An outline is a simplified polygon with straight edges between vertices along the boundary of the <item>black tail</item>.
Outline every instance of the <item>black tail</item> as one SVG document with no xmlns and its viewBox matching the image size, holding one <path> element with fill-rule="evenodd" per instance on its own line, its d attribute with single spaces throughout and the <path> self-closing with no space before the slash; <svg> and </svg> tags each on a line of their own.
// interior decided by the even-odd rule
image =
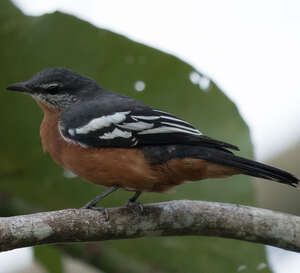
<svg viewBox="0 0 300 273">
<path fill-rule="evenodd" d="M 240 157 L 235 155 L 230 152 L 226 152 L 215 150 L 217 149 L 204 148 L 201 153 L 196 157 L 218 164 L 233 167 L 237 169 L 241 170 L 242 173 L 255 177 L 257 177 L 275 181 L 280 183 L 287 184 L 294 187 L 299 187 L 299 179 L 293 175 L 287 172 L 274 167 L 270 166 L 251 160 Z"/>
</svg>

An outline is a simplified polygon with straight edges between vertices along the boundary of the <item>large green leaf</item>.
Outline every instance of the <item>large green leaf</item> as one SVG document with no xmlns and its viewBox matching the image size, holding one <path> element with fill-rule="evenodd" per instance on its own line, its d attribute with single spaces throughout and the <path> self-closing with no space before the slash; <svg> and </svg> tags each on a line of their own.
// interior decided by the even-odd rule
<svg viewBox="0 0 300 273">
<path fill-rule="evenodd" d="M 203 90 L 189 80 L 190 75 L 195 69 L 173 56 L 132 41 L 123 36 L 93 26 L 74 17 L 57 12 L 39 17 L 29 17 L 22 14 L 8 0 L 2 0 L 0 4 L 0 56 L 2 65 L 0 67 L 0 89 L 15 81 L 25 80 L 41 69 L 50 66 L 65 66 L 95 78 L 104 87 L 115 90 L 163 110 L 173 113 L 191 122 L 206 134 L 218 139 L 230 142 L 242 148 L 241 156 L 252 156 L 248 129 L 234 105 L 219 89 L 212 81 L 208 90 Z M 68 179 L 63 177 L 63 170 L 54 164 L 48 155 L 42 153 L 39 136 L 39 126 L 42 116 L 41 112 L 30 97 L 3 91 L 0 95 L 1 132 L 0 137 L 1 148 L 0 167 L 1 190 L 17 198 L 28 205 L 18 209 L 19 213 L 32 211 L 78 207 L 96 195 L 103 188 L 87 183 L 81 179 Z M 150 238 L 104 242 L 98 243 L 100 266 L 105 272 L 138 272 L 142 268 L 148 268 L 143 272 L 233 272 L 242 264 L 247 265 L 249 270 L 243 272 L 252 272 L 257 265 L 265 260 L 263 246 L 230 240 L 199 237 L 173 238 Z M 247 177 L 237 176 L 229 179 L 204 181 L 200 183 L 191 183 L 180 186 L 169 194 L 144 194 L 141 199 L 144 203 L 175 199 L 194 199 L 251 204 L 253 199 L 252 187 Z M 123 204 L 130 195 L 123 190 L 114 194 L 103 203 L 107 206 L 117 206 Z M 134 84 L 140 80 L 145 82 L 147 88 L 142 92 L 135 91 Z M 84 255 L 76 256 L 89 261 Z"/>
</svg>

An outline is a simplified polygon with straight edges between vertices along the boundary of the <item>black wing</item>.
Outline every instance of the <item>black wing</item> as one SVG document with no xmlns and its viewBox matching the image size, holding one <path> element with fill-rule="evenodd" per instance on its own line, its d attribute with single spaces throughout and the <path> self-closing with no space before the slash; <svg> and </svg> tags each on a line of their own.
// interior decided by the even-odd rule
<svg viewBox="0 0 300 273">
<path fill-rule="evenodd" d="M 59 129 L 62 135 L 66 140 L 80 144 L 81 146 L 94 147 L 135 147 L 149 145 L 156 145 L 179 144 L 201 145 L 218 148 L 223 150 L 227 148 L 238 150 L 236 146 L 212 139 L 202 135 L 200 131 L 187 122 L 165 112 L 151 108 L 143 104 L 125 97 L 118 98 L 114 98 L 113 103 L 109 100 L 95 101 L 83 103 L 70 109 L 62 113 Z"/>
</svg>

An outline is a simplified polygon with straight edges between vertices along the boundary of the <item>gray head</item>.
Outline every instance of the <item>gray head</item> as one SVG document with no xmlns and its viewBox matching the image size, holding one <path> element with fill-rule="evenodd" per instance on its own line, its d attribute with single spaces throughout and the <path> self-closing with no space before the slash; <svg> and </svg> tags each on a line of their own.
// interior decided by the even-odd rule
<svg viewBox="0 0 300 273">
<path fill-rule="evenodd" d="M 23 92 L 30 94 L 33 98 L 46 104 L 50 107 L 61 109 L 64 109 L 77 102 L 85 99 L 94 95 L 101 90 L 97 83 L 91 79 L 69 69 L 57 67 L 47 68 L 37 73 L 30 79 L 28 81 L 12 84 L 7 87 L 7 90 L 11 90 Z"/>
</svg>

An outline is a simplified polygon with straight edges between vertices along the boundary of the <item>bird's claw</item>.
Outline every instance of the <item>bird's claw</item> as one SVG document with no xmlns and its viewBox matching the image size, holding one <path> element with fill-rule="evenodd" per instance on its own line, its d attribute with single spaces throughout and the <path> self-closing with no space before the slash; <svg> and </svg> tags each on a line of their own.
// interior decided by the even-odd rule
<svg viewBox="0 0 300 273">
<path fill-rule="evenodd" d="M 134 202 L 129 200 L 124 206 L 125 207 L 130 209 L 133 208 L 137 208 L 140 216 L 144 215 L 144 209 L 143 204 L 135 201 Z"/>
<path fill-rule="evenodd" d="M 83 209 L 88 209 L 97 211 L 102 212 L 103 212 L 105 216 L 105 220 L 108 221 L 109 219 L 109 214 L 108 209 L 104 207 L 94 206 L 86 206 L 89 204 L 87 204 L 82 207 L 80 208 Z"/>
</svg>

